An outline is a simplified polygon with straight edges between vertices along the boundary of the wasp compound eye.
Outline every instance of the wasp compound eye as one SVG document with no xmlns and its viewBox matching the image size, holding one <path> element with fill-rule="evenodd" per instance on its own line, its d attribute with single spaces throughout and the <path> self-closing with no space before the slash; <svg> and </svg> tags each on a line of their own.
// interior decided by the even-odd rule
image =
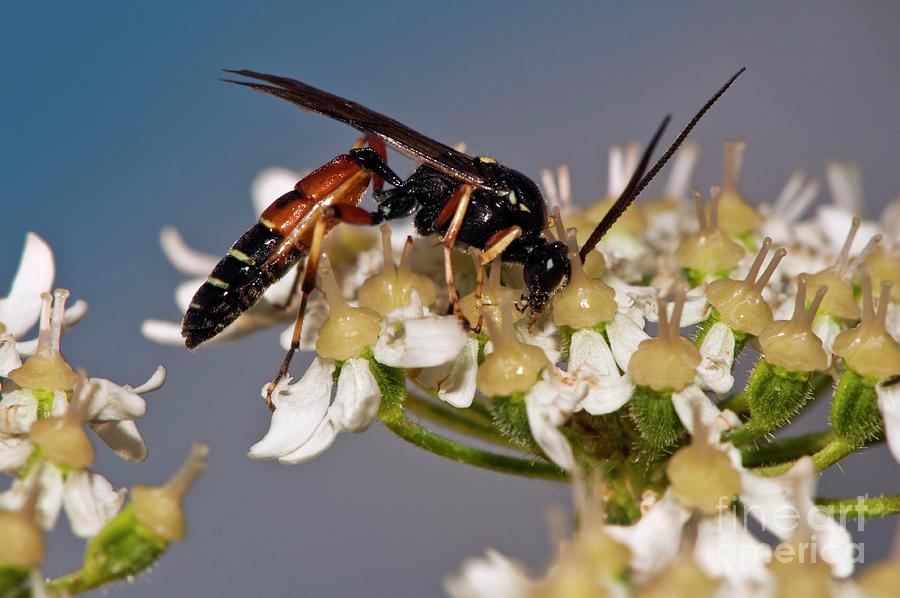
<svg viewBox="0 0 900 598">
<path fill-rule="evenodd" d="M 525 262 L 523 272 L 524 278 L 528 291 L 528 303 L 534 309 L 539 310 L 554 292 L 570 274 L 570 265 L 565 244 L 557 241 L 535 249 L 528 257 Z"/>
</svg>

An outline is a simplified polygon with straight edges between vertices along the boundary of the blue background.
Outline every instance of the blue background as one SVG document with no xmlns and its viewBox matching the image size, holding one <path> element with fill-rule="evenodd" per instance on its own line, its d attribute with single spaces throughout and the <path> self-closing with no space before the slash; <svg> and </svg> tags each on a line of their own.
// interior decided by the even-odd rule
<svg viewBox="0 0 900 598">
<path fill-rule="evenodd" d="M 758 201 L 771 201 L 797 165 L 819 174 L 826 158 L 853 157 L 862 164 L 870 217 L 900 190 L 897 172 L 900 93 L 900 8 L 895 2 L 619 3 L 454 2 L 451 6 L 390 2 L 304 3 L 261 1 L 252 3 L 6 3 L 0 27 L 2 94 L 0 101 L 0 195 L 3 199 L 0 280 L 11 277 L 26 230 L 36 230 L 50 242 L 58 257 L 58 283 L 90 303 L 91 314 L 63 343 L 70 362 L 123 383 L 141 382 L 159 362 L 169 366 L 169 384 L 149 398 L 149 414 L 141 425 L 151 447 L 150 459 L 137 467 L 121 464 L 101 449 L 98 468 L 119 484 L 162 481 L 197 438 L 212 445 L 212 466 L 188 502 L 189 538 L 172 549 L 155 570 L 109 595 L 328 596 L 433 595 L 462 559 L 490 545 L 538 567 L 550 556 L 544 513 L 549 502 L 569 503 L 566 488 L 471 470 L 407 447 L 377 426 L 362 436 L 343 435 L 323 457 L 298 467 L 250 462 L 244 453 L 269 424 L 257 392 L 282 358 L 274 332 L 193 354 L 149 343 L 138 332 L 142 318 L 179 318 L 171 295 L 180 278 L 158 250 L 158 230 L 175 223 L 191 243 L 218 255 L 252 222 L 247 186 L 263 166 L 315 167 L 347 148 L 355 132 L 268 98 L 216 82 L 222 68 L 251 68 L 299 78 L 363 102 L 448 143 L 465 140 L 471 152 L 491 154 L 533 176 L 544 166 L 571 164 L 576 197 L 587 202 L 605 190 L 605 146 L 647 136 L 666 111 L 680 123 L 739 65 L 750 69 L 701 126 L 694 137 L 704 148 L 696 181 L 705 187 L 720 177 L 722 140 L 733 135 L 747 138 L 745 190 Z M 881 446 L 847 460 L 845 470 L 826 473 L 820 491 L 829 496 L 900 491 L 896 466 Z M 82 542 L 57 532 L 47 568 L 53 574 L 74 566 Z M 870 525 L 861 535 L 869 562 L 887 553 L 894 522 Z M 816 428 L 822 412 L 798 422 L 797 431 Z"/>
</svg>

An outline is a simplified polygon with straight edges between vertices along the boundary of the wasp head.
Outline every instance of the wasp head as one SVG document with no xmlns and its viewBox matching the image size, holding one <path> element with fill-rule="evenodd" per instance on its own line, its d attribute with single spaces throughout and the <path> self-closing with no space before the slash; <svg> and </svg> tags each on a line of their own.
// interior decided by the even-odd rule
<svg viewBox="0 0 900 598">
<path fill-rule="evenodd" d="M 560 289 L 568 279 L 570 274 L 570 263 L 567 253 L 567 246 L 561 242 L 553 242 L 540 245 L 530 252 L 524 263 L 523 274 L 526 287 L 526 299 L 529 307 L 536 313 L 541 311 L 554 293 Z"/>
</svg>

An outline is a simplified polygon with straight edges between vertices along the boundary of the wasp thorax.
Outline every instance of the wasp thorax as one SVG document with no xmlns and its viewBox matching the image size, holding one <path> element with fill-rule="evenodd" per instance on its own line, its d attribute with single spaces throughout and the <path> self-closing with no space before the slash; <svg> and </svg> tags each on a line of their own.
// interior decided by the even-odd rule
<svg viewBox="0 0 900 598">
<path fill-rule="evenodd" d="M 900 374 L 900 345 L 886 330 L 887 307 L 890 300 L 891 282 L 883 280 L 876 310 L 870 276 L 866 273 L 862 276 L 863 299 L 862 321 L 856 328 L 841 332 L 834 341 L 834 352 L 843 358 L 848 366 L 860 375 L 881 380 Z"/>
<path fill-rule="evenodd" d="M 505 302 L 512 304 L 520 296 L 522 292 L 501 285 L 502 262 L 500 258 L 492 261 L 487 279 L 483 285 L 476 285 L 476 290 L 460 299 L 460 306 L 463 314 L 471 324 L 478 326 L 479 321 L 482 325 L 487 320 L 492 321 L 496 327 L 500 328 L 502 319 L 500 306 Z M 479 256 L 475 254 L 474 258 L 477 275 L 483 277 L 483 267 L 480 262 Z M 514 321 L 523 318 L 525 314 L 516 310 L 511 314 Z"/>
<path fill-rule="evenodd" d="M 613 319 L 617 311 L 614 289 L 600 280 L 589 278 L 585 271 L 580 259 L 574 229 L 570 229 L 564 234 L 568 247 L 568 257 L 570 264 L 570 277 L 567 285 L 552 298 L 552 315 L 554 323 L 560 326 L 568 326 L 576 329 L 589 328 Z M 560 228 L 563 225 L 558 220 Z"/>
<path fill-rule="evenodd" d="M 60 345 L 66 300 L 70 293 L 64 289 L 56 289 L 52 296 L 47 292 L 41 295 L 42 307 L 39 328 L 38 346 L 36 352 L 20 367 L 11 371 L 8 377 L 14 381 L 20 388 L 67 392 L 72 390 L 79 379 L 78 375 L 65 360 L 60 351 Z"/>
<path fill-rule="evenodd" d="M 850 260 L 849 253 L 860 224 L 860 220 L 857 216 L 853 220 L 845 242 L 835 264 L 819 272 L 809 276 L 809 284 L 811 289 L 816 289 L 823 286 L 828 288 L 828 292 L 821 306 L 822 313 L 839 318 L 855 320 L 860 318 L 860 310 L 857 304 L 852 285 L 853 274 L 859 264 L 869 252 L 881 239 L 880 235 L 874 236 L 855 260 Z"/>
<path fill-rule="evenodd" d="M 791 320 L 775 321 L 767 325 L 759 336 L 759 343 L 765 358 L 769 363 L 783 368 L 789 371 L 804 372 L 827 369 L 828 364 L 828 356 L 820 340 L 812 330 L 812 324 L 821 303 L 828 290 L 825 286 L 819 286 L 808 310 L 805 306 L 808 283 L 807 275 L 799 275 L 798 288 L 793 314 Z"/>
<path fill-rule="evenodd" d="M 713 275 L 718 276 L 726 274 L 738 264 L 744 255 L 745 249 L 729 237 L 719 226 L 719 206 L 721 195 L 718 188 L 712 188 L 711 193 L 711 206 L 708 219 L 699 191 L 695 190 L 693 194 L 699 226 L 699 231 L 684 238 L 675 251 L 675 257 L 681 267 L 696 272 L 702 280 Z"/>
<path fill-rule="evenodd" d="M 731 140 L 724 143 L 724 167 L 721 196 L 719 210 L 719 224 L 722 230 L 731 235 L 740 235 L 754 231 L 761 226 L 762 220 L 756 210 L 747 202 L 741 190 L 740 179 L 746 143 L 742 140 Z"/>
<path fill-rule="evenodd" d="M 132 501 L 138 520 L 158 537 L 167 541 L 174 540 L 182 540 L 187 533 L 181 503 L 198 476 L 207 468 L 206 457 L 208 453 L 208 446 L 202 443 L 195 443 L 192 448 L 190 455 L 168 482 L 161 486 L 137 486 L 132 489 Z"/>
<path fill-rule="evenodd" d="M 0 508 L 0 568 L 5 566 L 23 569 L 32 569 L 40 566 L 44 557 L 44 548 L 43 535 L 35 520 L 36 508 L 41 489 L 40 483 L 42 466 L 39 466 L 33 477 L 34 481 L 29 489 L 24 502 L 20 508 L 16 510 Z"/>
<path fill-rule="evenodd" d="M 507 396 L 528 391 L 535 383 L 544 367 L 549 364 L 549 360 L 540 348 L 519 342 L 514 330 L 511 303 L 503 300 L 500 305 L 501 321 L 499 328 L 490 317 L 485 320 L 493 347 L 493 352 L 487 356 L 478 369 L 476 383 L 479 390 L 487 396 Z"/>
<path fill-rule="evenodd" d="M 723 321 L 734 330 L 756 336 L 760 334 L 765 326 L 773 320 L 771 308 L 763 297 L 762 293 L 772 276 L 779 263 L 787 253 L 783 247 L 776 250 L 766 269 L 758 279 L 757 276 L 772 244 L 771 238 L 766 237 L 753 264 L 743 280 L 721 279 L 711 282 L 707 288 L 707 300 L 719 313 Z"/>
<path fill-rule="evenodd" d="M 890 299 L 900 302 L 900 250 L 895 246 L 892 250 L 882 244 L 874 247 L 864 259 L 863 264 L 870 273 L 873 285 L 877 286 L 886 281 L 894 282 Z"/>
<path fill-rule="evenodd" d="M 82 382 L 77 388 L 64 415 L 39 419 L 32 424 L 29 430 L 30 439 L 39 446 L 44 457 L 57 465 L 80 469 L 92 464 L 95 456 L 93 446 L 84 426 L 96 388 L 93 383 Z"/>
<path fill-rule="evenodd" d="M 662 298 L 658 298 L 658 336 L 641 342 L 629 361 L 628 370 L 636 384 L 649 387 L 655 391 L 668 390 L 678 392 L 694 382 L 696 367 L 701 363 L 701 356 L 696 346 L 679 335 L 681 316 L 684 308 L 685 296 L 683 290 L 679 289 L 676 293 L 672 314 L 669 319 L 666 302 Z"/>
<path fill-rule="evenodd" d="M 631 143 L 624 149 L 620 146 L 612 146 L 609 151 L 608 191 L 606 196 L 598 200 L 584 211 L 584 215 L 590 222 L 598 223 L 607 214 L 626 187 L 629 179 L 637 167 L 640 155 L 640 145 L 636 143 Z M 640 206 L 633 205 L 623 213 L 610 230 L 610 232 L 623 232 L 637 235 L 643 233 L 647 228 L 647 220 Z"/>
<path fill-rule="evenodd" d="M 666 472 L 671 484 L 672 493 L 678 501 L 687 508 L 696 510 L 705 515 L 710 516 L 730 507 L 732 500 L 741 492 L 741 481 L 739 472 L 734 468 L 727 454 L 709 443 L 709 430 L 700 417 L 697 409 L 693 415 L 693 433 L 691 443 L 677 451 L 667 464 Z"/>
<path fill-rule="evenodd" d="M 381 320 L 378 313 L 368 308 L 356 308 L 347 304 L 326 257 L 323 256 L 320 271 L 320 275 L 326 299 L 329 305 L 329 315 L 321 326 L 316 344 L 316 351 L 321 357 L 339 360 L 346 360 L 360 355 L 366 348 L 374 345 L 381 329 Z"/>
<path fill-rule="evenodd" d="M 429 277 L 413 272 L 411 267 L 412 251 L 412 239 L 408 236 L 401 257 L 399 267 L 395 266 L 391 240 L 391 227 L 385 223 L 381 228 L 384 265 L 382 272 L 366 280 L 358 290 L 358 299 L 361 306 L 368 308 L 382 315 L 386 315 L 392 311 L 404 307 L 410 303 L 413 292 L 417 293 L 422 305 L 427 306 L 434 304 L 436 293 L 434 282 Z"/>
</svg>

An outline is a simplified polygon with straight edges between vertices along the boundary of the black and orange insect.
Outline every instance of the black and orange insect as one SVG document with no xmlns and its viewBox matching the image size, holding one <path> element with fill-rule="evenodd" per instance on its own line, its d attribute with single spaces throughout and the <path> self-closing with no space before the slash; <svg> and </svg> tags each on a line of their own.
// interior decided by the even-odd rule
<svg viewBox="0 0 900 598">
<path fill-rule="evenodd" d="M 487 156 L 473 157 L 442 144 L 364 106 L 289 78 L 243 70 L 227 72 L 257 81 L 227 80 L 286 100 L 306 110 L 347 123 L 365 135 L 350 152 L 337 157 L 297 182 L 295 188 L 275 200 L 218 264 L 194 296 L 182 322 L 182 331 L 187 347 L 192 349 L 218 334 L 258 300 L 263 291 L 303 259 L 307 259 L 300 286 L 301 299 L 292 342 L 276 381 L 286 374 L 292 356 L 297 349 L 308 295 L 313 290 L 324 235 L 338 222 L 373 226 L 387 220 L 412 216 L 418 233 L 424 235 L 441 234 L 445 255 L 447 289 L 455 312 L 462 319 L 449 257 L 454 246 L 480 249 L 483 264 L 501 255 L 504 261 L 522 264 L 526 288 L 524 303 L 534 312 L 539 313 L 552 295 L 566 284 L 570 270 L 565 244 L 544 236 L 548 221 L 547 206 L 533 180 Z M 648 145 L 625 190 L 580 250 L 582 261 L 665 164 L 701 118 L 743 71 L 736 72 L 700 109 L 649 171 L 647 166 L 670 117 L 665 118 Z M 387 164 L 385 144 L 422 163 L 404 181 Z M 358 207 L 370 184 L 377 206 L 373 212 Z M 384 191 L 384 181 L 393 187 Z"/>
</svg>

